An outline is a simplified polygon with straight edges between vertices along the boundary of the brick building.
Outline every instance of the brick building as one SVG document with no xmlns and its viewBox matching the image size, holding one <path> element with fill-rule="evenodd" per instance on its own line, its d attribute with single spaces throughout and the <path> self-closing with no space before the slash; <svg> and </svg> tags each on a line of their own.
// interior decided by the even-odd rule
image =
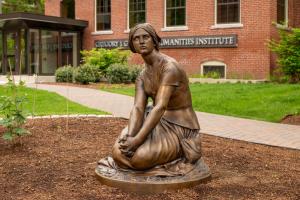
<svg viewBox="0 0 300 200">
<path fill-rule="evenodd" d="M 163 39 L 161 52 L 173 57 L 182 64 L 189 74 L 205 74 L 211 71 L 217 71 L 225 78 L 267 79 L 275 66 L 275 57 L 266 46 L 269 39 L 278 37 L 278 28 L 288 29 L 294 27 L 300 27 L 300 0 L 201 0 L 84 0 L 45 0 L 45 15 L 73 18 L 88 21 L 88 27 L 84 29 L 83 40 L 83 49 L 90 49 L 96 47 L 107 47 L 126 46 L 126 41 L 130 27 L 137 23 L 147 22 L 152 24 Z M 133 56 L 133 62 L 142 62 L 138 56 Z"/>
</svg>

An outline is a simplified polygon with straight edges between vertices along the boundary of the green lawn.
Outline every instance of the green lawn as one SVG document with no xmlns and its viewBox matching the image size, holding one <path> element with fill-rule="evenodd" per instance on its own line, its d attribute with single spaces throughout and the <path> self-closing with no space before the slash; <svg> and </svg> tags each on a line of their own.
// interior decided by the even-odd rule
<svg viewBox="0 0 300 200">
<path fill-rule="evenodd" d="M 193 106 L 195 110 L 205 112 L 239 117 L 262 120 L 274 122 L 279 122 L 285 115 L 290 114 L 300 113 L 300 84 L 295 85 L 287 84 L 277 84 L 273 83 L 261 84 L 229 84 L 192 84 L 190 85 L 193 101 Z M 111 92 L 134 96 L 134 86 L 132 85 L 128 87 L 125 86 L 119 87 L 100 88 L 103 90 Z"/>
<path fill-rule="evenodd" d="M 58 115 L 67 114 L 67 99 L 55 93 L 41 90 L 37 90 L 28 88 L 23 88 L 19 90 L 20 94 L 23 95 L 27 94 L 27 98 L 28 100 L 25 104 L 25 109 L 29 116 L 30 115 L 34 112 L 35 115 Z M 68 100 L 69 114 L 108 114 L 105 112 L 94 109 L 89 108 L 73 102 L 69 101 Z M 0 86 L 0 96 L 5 95 L 10 95 L 10 94 L 4 86 Z M 35 100 L 35 106 L 34 103 L 34 98 Z"/>
</svg>

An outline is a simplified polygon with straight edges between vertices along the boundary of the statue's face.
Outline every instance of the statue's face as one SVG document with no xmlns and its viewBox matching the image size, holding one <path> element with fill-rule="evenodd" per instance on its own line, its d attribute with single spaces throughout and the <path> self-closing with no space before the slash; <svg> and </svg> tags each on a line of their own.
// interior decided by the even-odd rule
<svg viewBox="0 0 300 200">
<path fill-rule="evenodd" d="M 155 49 L 153 40 L 150 34 L 143 29 L 139 28 L 141 29 L 136 30 L 136 31 L 133 36 L 132 42 L 135 50 L 136 50 L 137 53 L 144 55 L 146 55 L 150 53 Z"/>
</svg>

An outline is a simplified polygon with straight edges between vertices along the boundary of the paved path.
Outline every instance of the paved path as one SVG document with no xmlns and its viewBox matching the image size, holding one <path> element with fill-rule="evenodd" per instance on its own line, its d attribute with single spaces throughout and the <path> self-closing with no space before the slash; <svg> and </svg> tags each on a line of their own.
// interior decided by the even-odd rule
<svg viewBox="0 0 300 200">
<path fill-rule="evenodd" d="M 291 148 L 300 150 L 300 126 L 280 124 L 260 121 L 239 118 L 205 113 L 201 112 L 197 112 L 197 114 L 201 128 L 201 132 L 206 134 L 256 143 Z M 100 91 L 93 89 L 52 85 L 39 84 L 37 89 L 41 89 L 55 92 L 70 99 L 71 100 L 92 108 L 96 108 L 113 114 L 114 116 L 119 117 L 128 118 L 132 106 L 134 101 L 132 97 L 116 94 Z M 28 84 L 29 87 L 36 87 L 32 84 Z"/>
</svg>

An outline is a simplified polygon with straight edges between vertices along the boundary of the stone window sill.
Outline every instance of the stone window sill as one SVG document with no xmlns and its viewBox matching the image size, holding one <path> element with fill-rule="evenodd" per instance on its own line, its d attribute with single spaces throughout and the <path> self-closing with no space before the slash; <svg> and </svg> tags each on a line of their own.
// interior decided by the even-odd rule
<svg viewBox="0 0 300 200">
<path fill-rule="evenodd" d="M 106 35 L 113 34 L 113 31 L 112 30 L 108 30 L 106 31 L 98 31 L 90 33 L 93 35 Z"/>
<path fill-rule="evenodd" d="M 166 27 L 161 29 L 161 31 L 167 31 L 165 32 L 170 31 L 185 31 L 189 30 L 187 26 L 179 26 L 175 27 Z"/>
<path fill-rule="evenodd" d="M 232 24 L 216 24 L 210 27 L 210 29 L 219 29 L 234 28 L 242 28 L 243 26 L 243 24 L 239 23 L 236 23 Z"/>
</svg>

